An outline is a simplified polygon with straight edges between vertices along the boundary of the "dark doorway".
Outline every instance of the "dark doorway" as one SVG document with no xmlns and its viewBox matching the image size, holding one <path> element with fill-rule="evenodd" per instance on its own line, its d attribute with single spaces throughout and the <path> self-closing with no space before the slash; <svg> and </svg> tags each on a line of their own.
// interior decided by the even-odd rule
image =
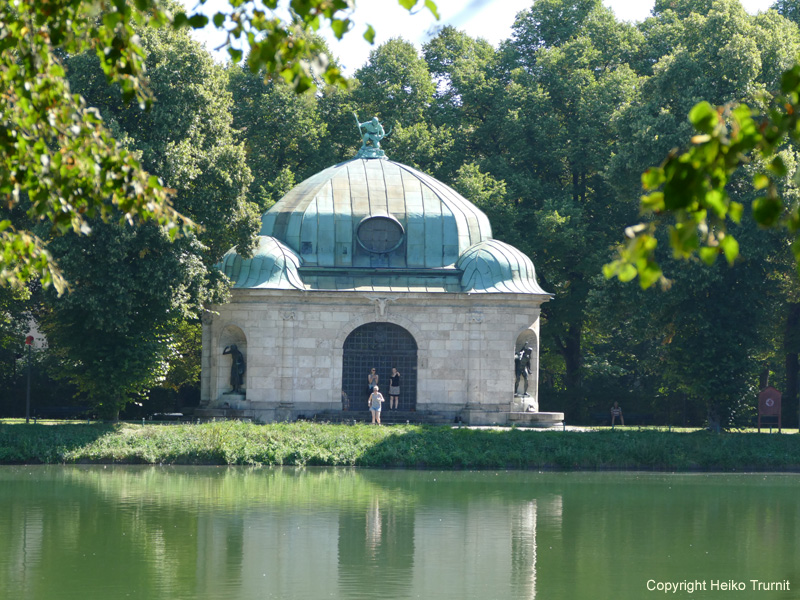
<svg viewBox="0 0 800 600">
<path fill-rule="evenodd" d="M 382 322 L 365 324 L 353 330 L 344 342 L 343 351 L 343 410 L 367 410 L 368 388 L 367 378 L 371 368 L 376 368 L 379 379 L 380 390 L 386 400 L 384 410 L 389 408 L 389 383 L 392 367 L 396 367 L 401 376 L 399 411 L 416 410 L 417 380 L 417 345 L 412 335 L 402 327 L 391 323 Z"/>
</svg>

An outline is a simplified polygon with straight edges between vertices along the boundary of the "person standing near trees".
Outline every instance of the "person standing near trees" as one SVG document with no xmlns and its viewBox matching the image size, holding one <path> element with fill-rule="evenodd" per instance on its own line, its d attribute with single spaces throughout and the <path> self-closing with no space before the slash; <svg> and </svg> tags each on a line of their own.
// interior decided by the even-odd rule
<svg viewBox="0 0 800 600">
<path fill-rule="evenodd" d="M 399 406 L 400 382 L 400 374 L 394 366 L 390 378 L 390 386 L 389 390 L 390 398 L 390 410 L 393 409 L 397 410 Z"/>
<path fill-rule="evenodd" d="M 622 426 L 624 426 L 624 419 L 621 408 L 618 404 L 618 401 L 614 401 L 613 405 L 610 410 L 611 414 L 611 422 L 612 428 L 614 427 L 616 418 L 618 417 Z"/>
<path fill-rule="evenodd" d="M 380 418 L 381 408 L 382 404 L 385 400 L 381 393 L 379 392 L 379 388 L 376 384 L 374 387 L 368 403 L 372 418 L 372 423 L 381 425 Z"/>
</svg>

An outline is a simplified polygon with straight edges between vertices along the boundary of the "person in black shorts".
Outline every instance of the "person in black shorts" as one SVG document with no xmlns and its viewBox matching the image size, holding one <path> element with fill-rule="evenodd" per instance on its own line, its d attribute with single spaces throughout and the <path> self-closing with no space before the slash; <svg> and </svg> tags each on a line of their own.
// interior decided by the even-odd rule
<svg viewBox="0 0 800 600">
<path fill-rule="evenodd" d="M 389 391 L 390 399 L 390 404 L 389 408 L 397 410 L 399 406 L 400 382 L 400 373 L 393 366 L 390 378 L 390 387 Z"/>
</svg>

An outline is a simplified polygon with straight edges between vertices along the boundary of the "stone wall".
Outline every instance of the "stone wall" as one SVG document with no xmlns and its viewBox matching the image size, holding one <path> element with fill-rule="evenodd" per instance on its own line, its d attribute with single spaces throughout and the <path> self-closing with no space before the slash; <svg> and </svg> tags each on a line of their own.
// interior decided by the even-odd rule
<svg viewBox="0 0 800 600">
<path fill-rule="evenodd" d="M 387 321 L 403 327 L 415 338 L 418 348 L 417 409 L 456 415 L 463 408 L 507 411 L 513 396 L 514 356 L 519 339 L 526 339 L 534 349 L 529 391 L 534 398 L 537 390 L 540 304 L 549 297 L 526 294 L 489 294 L 317 292 L 248 289 L 234 290 L 231 303 L 211 308 L 213 316 L 204 320 L 203 341 L 202 403 L 206 406 L 221 406 L 225 401 L 224 392 L 229 391 L 230 357 L 221 355 L 224 347 L 232 342 L 245 349 L 246 371 L 245 394 L 248 403 L 267 409 L 282 409 L 288 416 L 324 410 L 341 410 L 343 346 L 347 336 L 359 326 L 376 321 Z"/>
</svg>

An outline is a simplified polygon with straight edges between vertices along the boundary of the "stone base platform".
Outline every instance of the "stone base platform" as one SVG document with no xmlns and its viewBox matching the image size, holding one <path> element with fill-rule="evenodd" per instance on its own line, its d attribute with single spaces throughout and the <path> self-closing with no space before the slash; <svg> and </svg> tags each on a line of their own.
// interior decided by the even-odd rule
<svg viewBox="0 0 800 600">
<path fill-rule="evenodd" d="M 460 417 L 463 423 L 467 425 L 485 425 L 547 428 L 551 427 L 562 426 L 564 422 L 564 413 L 559 412 L 505 411 L 490 411 L 471 408 L 461 410 Z"/>
<path fill-rule="evenodd" d="M 474 405 L 449 410 L 445 407 L 435 411 L 420 407 L 416 410 L 404 411 L 384 409 L 381 414 L 381 419 L 384 424 L 405 423 L 432 424 L 460 424 L 470 426 L 506 426 L 546 428 L 564 425 L 564 412 L 537 412 L 538 405 L 528 399 L 515 398 L 509 403 Z M 192 419 L 201 421 L 224 420 L 246 420 L 264 423 L 304 420 L 336 423 L 371 422 L 370 411 L 343 411 L 340 404 L 314 403 L 300 406 L 289 403 L 261 402 L 247 400 L 244 395 L 227 394 L 222 396 L 216 401 L 195 409 Z"/>
<path fill-rule="evenodd" d="M 507 425 L 515 425 L 521 427 L 525 426 L 530 427 L 540 427 L 545 428 L 559 426 L 563 426 L 564 422 L 564 413 L 558 412 L 509 412 L 507 415 Z"/>
</svg>

